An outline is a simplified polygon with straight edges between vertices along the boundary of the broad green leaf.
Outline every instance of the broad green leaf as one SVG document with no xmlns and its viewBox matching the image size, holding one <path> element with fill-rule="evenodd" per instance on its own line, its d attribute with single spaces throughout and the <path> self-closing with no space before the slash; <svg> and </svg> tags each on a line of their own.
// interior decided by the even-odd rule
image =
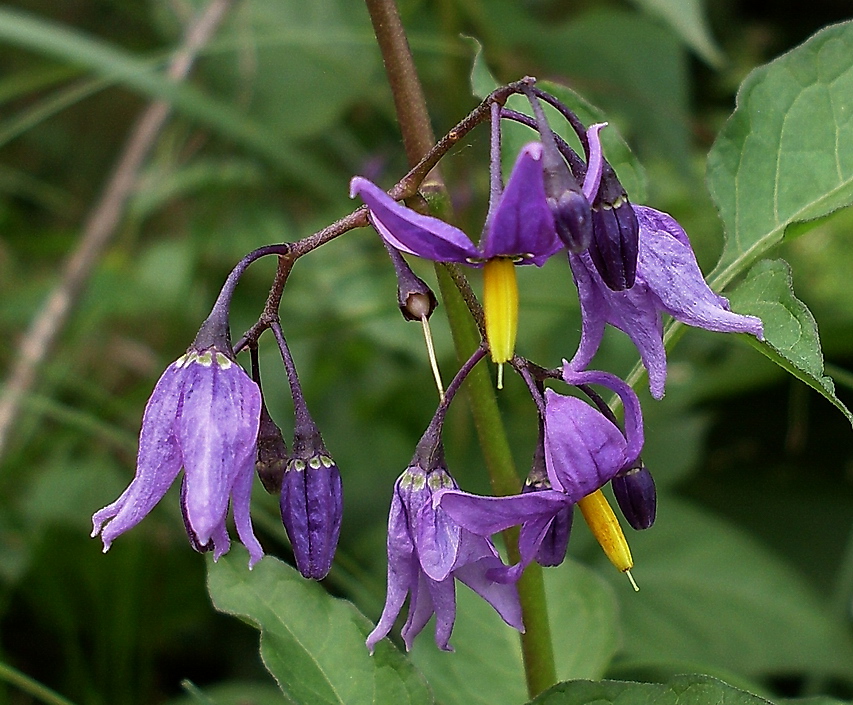
<svg viewBox="0 0 853 705">
<path fill-rule="evenodd" d="M 454 653 L 440 652 L 431 640 L 428 627 L 416 642 L 412 654 L 413 661 L 427 677 L 439 701 L 446 705 L 516 705 L 526 700 L 526 687 L 518 633 L 504 623 L 487 603 L 467 588 L 460 587 L 457 592 L 457 617 L 451 642 L 455 649 Z M 611 587 L 593 571 L 574 561 L 568 560 L 562 565 L 544 572 L 557 674 L 560 679 L 602 677 L 617 647 L 619 639 L 617 606 Z"/>
<path fill-rule="evenodd" d="M 824 374 L 824 362 L 816 323 L 808 308 L 794 295 L 790 268 L 784 260 L 764 260 L 755 265 L 744 280 L 730 295 L 730 301 L 739 312 L 760 317 L 764 324 L 765 338 L 763 342 L 748 336 L 747 341 L 790 373 L 820 393 L 838 408 L 853 425 L 853 415 L 837 397 L 833 380 Z"/>
<path fill-rule="evenodd" d="M 679 675 L 664 683 L 642 683 L 618 681 L 577 681 L 558 684 L 532 701 L 537 705 L 734 705 L 768 705 L 769 701 L 705 675 Z"/>
<path fill-rule="evenodd" d="M 691 48 L 709 64 L 718 68 L 724 61 L 724 56 L 712 36 L 704 13 L 704 2 L 700 0 L 634 0 L 635 4 L 649 12 L 662 18 L 671 26 L 687 45 Z"/>
<path fill-rule="evenodd" d="M 292 568 L 272 557 L 265 557 L 251 572 L 247 568 L 247 552 L 238 546 L 218 561 L 209 563 L 208 586 L 215 607 L 220 611 L 243 618 L 261 631 L 261 657 L 286 696 L 296 703 L 308 705 L 334 704 L 347 705 L 399 703 L 405 705 L 433 703 L 428 687 L 409 661 L 386 640 L 379 644 L 373 657 L 367 651 L 364 641 L 372 626 L 351 603 L 332 597 L 318 584 L 305 580 Z"/>
<path fill-rule="evenodd" d="M 629 535 L 635 566 L 632 571 L 641 589 L 635 594 L 622 576 L 608 564 L 602 567 L 619 596 L 624 645 L 619 662 L 620 670 L 638 670 L 730 672 L 750 677 L 782 673 L 833 673 L 847 676 L 853 659 L 853 646 L 845 625 L 837 620 L 829 607 L 790 566 L 735 526 L 667 495 L 661 499 L 654 528 Z"/>
<path fill-rule="evenodd" d="M 802 45 L 751 73 L 738 91 L 737 108 L 727 122 L 708 156 L 707 183 L 725 225 L 726 243 L 720 261 L 710 278 L 712 287 L 718 291 L 784 238 L 787 228 L 796 223 L 816 219 L 853 202 L 853 79 L 853 21 L 825 28 Z"/>
<path fill-rule="evenodd" d="M 474 58 L 472 64 L 471 76 L 470 76 L 472 92 L 474 96 L 482 100 L 486 98 L 492 91 L 499 87 L 499 83 L 490 70 L 483 54 L 483 48 L 480 42 L 474 37 L 465 37 L 466 41 L 470 43 L 474 51 Z"/>
</svg>

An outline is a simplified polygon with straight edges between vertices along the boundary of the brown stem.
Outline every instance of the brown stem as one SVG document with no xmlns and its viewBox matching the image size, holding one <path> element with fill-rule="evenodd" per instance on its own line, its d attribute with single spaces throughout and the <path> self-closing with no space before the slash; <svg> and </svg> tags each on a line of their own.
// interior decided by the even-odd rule
<svg viewBox="0 0 853 705">
<path fill-rule="evenodd" d="M 125 211 L 126 203 L 137 181 L 139 171 L 156 140 L 171 111 L 169 103 L 156 100 L 146 108 L 135 124 L 100 198 L 94 206 L 83 226 L 81 239 L 65 265 L 62 277 L 32 321 L 20 344 L 17 357 L 0 400 L 0 457 L 2 457 L 11 430 L 25 396 L 36 380 L 39 369 L 50 352 L 56 339 L 64 328 L 94 268 L 112 237 Z M 167 76 L 176 83 L 186 78 L 196 57 L 217 29 L 233 0 L 212 0 L 186 28 L 183 40 L 167 69 Z"/>
</svg>

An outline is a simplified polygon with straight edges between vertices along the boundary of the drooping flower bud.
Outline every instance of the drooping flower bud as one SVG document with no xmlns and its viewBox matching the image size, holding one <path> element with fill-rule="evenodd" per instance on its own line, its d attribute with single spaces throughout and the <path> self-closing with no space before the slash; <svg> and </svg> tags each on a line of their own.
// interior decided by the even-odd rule
<svg viewBox="0 0 853 705">
<path fill-rule="evenodd" d="M 270 416 L 264 403 L 262 401 L 258 441 L 258 446 L 255 466 L 259 477 L 266 491 L 270 494 L 278 494 L 281 490 L 282 480 L 288 460 L 288 451 L 280 429 Z"/>
<path fill-rule="evenodd" d="M 655 484 L 651 474 L 642 462 L 637 466 L 621 472 L 610 481 L 618 504 L 627 521 L 634 529 L 639 530 L 647 529 L 653 525 L 656 515 L 656 493 Z"/>
<path fill-rule="evenodd" d="M 632 288 L 635 282 L 639 245 L 639 226 L 635 212 L 628 199 L 627 195 L 612 167 L 604 160 L 600 185 L 592 205 L 592 241 L 589 247 L 589 253 L 604 283 L 613 291 L 620 291 Z"/>
<path fill-rule="evenodd" d="M 535 557 L 536 562 L 543 566 L 547 567 L 560 565 L 565 559 L 572 526 L 573 514 L 573 505 L 567 502 L 564 507 L 555 512 L 553 518 L 541 539 Z M 535 451 L 532 467 L 522 489 L 522 494 L 552 490 L 547 473 L 545 461 L 544 440 L 541 436 Z"/>
<path fill-rule="evenodd" d="M 398 284 L 397 292 L 399 309 L 406 320 L 413 321 L 421 321 L 430 317 L 437 306 L 437 299 L 429 286 L 414 273 L 399 251 L 382 240 L 394 267 Z"/>
<path fill-rule="evenodd" d="M 330 570 L 339 538 L 342 515 L 342 487 L 340 471 L 318 438 L 319 442 L 295 445 L 293 454 L 287 464 L 282 483 L 280 508 L 283 522 L 292 546 L 298 570 L 304 577 L 318 580 L 324 578 Z"/>
</svg>

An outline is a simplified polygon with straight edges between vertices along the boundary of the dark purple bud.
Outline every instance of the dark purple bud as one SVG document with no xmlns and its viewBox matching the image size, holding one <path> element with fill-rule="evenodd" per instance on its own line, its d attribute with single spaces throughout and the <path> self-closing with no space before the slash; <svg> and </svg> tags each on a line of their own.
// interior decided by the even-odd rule
<svg viewBox="0 0 853 705">
<path fill-rule="evenodd" d="M 342 515 L 342 486 L 340 472 L 331 457 L 322 449 L 316 452 L 299 454 L 289 460 L 282 482 L 280 503 L 282 519 L 293 549 L 298 570 L 304 577 L 318 580 L 324 578 L 330 570 L 339 538 Z"/>
<path fill-rule="evenodd" d="M 543 537 L 534 558 L 536 562 L 545 567 L 557 566 L 562 563 L 566 556 L 573 518 L 573 505 L 568 503 L 555 513 Z M 552 489 L 547 473 L 545 458 L 543 429 L 540 429 L 540 437 L 535 451 L 531 470 L 522 488 L 522 494 Z"/>
<path fill-rule="evenodd" d="M 656 515 L 656 491 L 654 481 L 651 474 L 642 462 L 639 466 L 621 472 L 610 481 L 617 501 L 622 512 L 628 522 L 634 529 L 639 530 L 647 529 L 653 525 Z"/>
<path fill-rule="evenodd" d="M 592 205 L 592 240 L 589 250 L 593 262 L 606 285 L 614 292 L 629 289 L 634 285 L 637 265 L 639 236 L 639 227 L 636 215 L 624 189 L 609 164 L 604 161 L 600 186 Z"/>
<path fill-rule="evenodd" d="M 546 201 L 554 218 L 555 229 L 560 239 L 570 252 L 577 253 L 586 250 L 592 241 L 594 232 L 593 225 L 593 215 L 589 204 L 578 186 L 577 190 L 569 189 L 549 189 L 546 173 L 546 189 L 547 197 Z"/>
<path fill-rule="evenodd" d="M 262 403 L 258 439 L 258 446 L 255 466 L 259 477 L 266 491 L 271 494 L 277 494 L 281 491 L 282 481 L 288 459 L 288 451 L 280 429 L 271 418 L 264 403 Z"/>
</svg>

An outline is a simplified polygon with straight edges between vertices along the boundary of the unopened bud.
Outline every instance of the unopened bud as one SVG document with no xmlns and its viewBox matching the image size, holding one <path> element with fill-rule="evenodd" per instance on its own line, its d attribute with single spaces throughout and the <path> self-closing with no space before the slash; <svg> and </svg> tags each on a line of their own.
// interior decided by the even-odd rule
<svg viewBox="0 0 853 705">
<path fill-rule="evenodd" d="M 638 467 L 634 467 L 620 473 L 611 480 L 611 485 L 618 504 L 628 523 L 636 530 L 643 530 L 652 526 L 656 517 L 656 490 L 654 481 L 651 474 L 643 464 Z"/>
<path fill-rule="evenodd" d="M 262 404 L 258 437 L 257 452 L 255 467 L 259 477 L 266 491 L 271 494 L 277 494 L 281 491 L 282 479 L 288 459 L 287 448 L 280 429 L 271 418 L 264 403 Z"/>
<path fill-rule="evenodd" d="M 603 166 L 600 186 L 592 206 L 592 241 L 589 247 L 591 257 L 602 279 L 611 290 L 618 291 L 629 289 L 634 285 L 636 272 L 639 242 L 639 228 L 636 216 L 625 191 L 609 164 L 605 161 Z"/>
</svg>

